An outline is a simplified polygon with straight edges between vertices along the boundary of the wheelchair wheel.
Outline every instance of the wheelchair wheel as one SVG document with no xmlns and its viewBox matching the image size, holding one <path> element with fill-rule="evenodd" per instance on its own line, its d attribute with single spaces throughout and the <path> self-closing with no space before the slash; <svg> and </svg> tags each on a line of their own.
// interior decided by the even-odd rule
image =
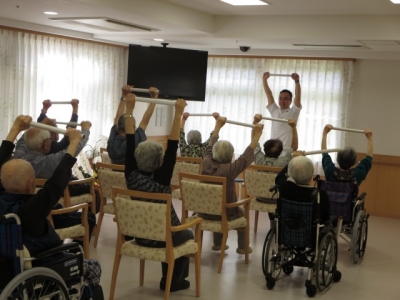
<svg viewBox="0 0 400 300">
<path fill-rule="evenodd" d="M 41 267 L 36 267 L 23 272 L 13 278 L 1 293 L 0 300 L 19 299 L 32 299 L 65 300 L 70 299 L 67 289 L 63 280 L 57 273 L 50 269 Z"/>
<path fill-rule="evenodd" d="M 336 269 L 337 259 L 337 242 L 334 235 L 331 231 L 324 235 L 319 245 L 318 255 L 316 259 L 316 268 L 315 272 L 316 278 L 316 283 L 318 290 L 322 291 L 330 285 L 337 271 Z"/>
<path fill-rule="evenodd" d="M 351 245 L 353 262 L 358 263 L 365 253 L 367 241 L 368 229 L 368 220 L 364 210 L 359 210 L 356 216 L 356 218 L 353 226 L 352 235 Z"/>
<path fill-rule="evenodd" d="M 281 269 L 280 266 L 282 257 L 279 252 L 278 247 L 279 247 L 276 235 L 275 227 L 272 227 L 269 231 L 266 237 L 263 248 L 262 257 L 262 266 L 264 275 L 267 280 L 267 288 L 268 286 L 268 279 L 272 278 L 274 283 L 277 278 L 279 277 Z M 271 290 L 273 286 L 270 288 Z"/>
</svg>

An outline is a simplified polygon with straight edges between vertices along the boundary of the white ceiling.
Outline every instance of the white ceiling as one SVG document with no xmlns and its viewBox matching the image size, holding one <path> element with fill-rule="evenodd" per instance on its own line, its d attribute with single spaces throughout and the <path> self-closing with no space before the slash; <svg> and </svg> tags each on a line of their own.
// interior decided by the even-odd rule
<svg viewBox="0 0 400 300">
<path fill-rule="evenodd" d="M 252 48 L 245 55 L 329 57 L 339 57 L 363 59 L 383 59 L 400 60 L 400 4 L 396 5 L 387 0 L 267 0 L 272 5 L 264 6 L 233 6 L 217 0 L 40 0 L 0 0 L 0 25 L 38 31 L 125 45 L 131 44 L 152 45 L 161 45 L 153 38 L 164 38 L 170 47 L 205 50 L 212 54 L 243 55 L 238 46 L 248 46 Z M 44 11 L 58 11 L 57 18 L 96 17 L 104 17 L 124 22 L 157 29 L 157 31 L 144 31 L 121 26 L 105 30 L 71 21 L 67 22 L 51 21 Z"/>
</svg>

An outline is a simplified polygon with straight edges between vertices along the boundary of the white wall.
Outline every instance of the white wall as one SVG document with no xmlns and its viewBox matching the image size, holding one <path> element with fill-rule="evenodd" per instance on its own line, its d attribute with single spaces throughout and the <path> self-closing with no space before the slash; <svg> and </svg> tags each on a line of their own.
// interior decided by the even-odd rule
<svg viewBox="0 0 400 300">
<path fill-rule="evenodd" d="M 400 61 L 370 60 L 357 60 L 354 66 L 354 75 L 353 102 L 351 110 L 351 128 L 356 128 L 363 129 L 370 128 L 373 130 L 374 144 L 374 153 L 379 154 L 400 156 L 400 135 L 398 130 L 399 126 L 398 122 L 400 115 Z M 366 140 L 364 135 L 352 133 L 348 136 L 349 144 L 354 147 L 360 152 L 366 152 Z"/>
</svg>

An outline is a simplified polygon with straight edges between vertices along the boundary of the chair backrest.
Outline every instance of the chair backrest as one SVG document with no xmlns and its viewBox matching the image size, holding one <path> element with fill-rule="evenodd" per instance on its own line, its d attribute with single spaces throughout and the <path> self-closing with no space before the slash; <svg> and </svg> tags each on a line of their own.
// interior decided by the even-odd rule
<svg viewBox="0 0 400 300">
<path fill-rule="evenodd" d="M 314 202 L 306 202 L 294 201 L 281 198 L 280 200 L 279 220 L 280 238 L 280 242 L 288 246 L 299 247 L 314 247 L 315 229 L 314 223 L 313 208 Z"/>
<path fill-rule="evenodd" d="M 119 230 L 121 234 L 147 239 L 159 241 L 166 241 L 167 237 L 167 232 L 170 233 L 171 219 L 171 207 L 172 199 L 170 194 L 158 193 L 149 193 L 113 187 L 113 197 L 116 217 Z M 128 196 L 132 199 L 127 199 L 120 196 Z"/>
<path fill-rule="evenodd" d="M 182 172 L 188 173 L 199 174 L 201 170 L 202 162 L 202 158 L 196 157 L 177 157 L 172 176 L 171 181 L 171 189 L 175 189 L 179 188 L 179 173 Z"/>
<path fill-rule="evenodd" d="M 103 163 L 106 163 L 111 164 L 112 162 L 107 151 L 103 152 L 101 152 L 101 159 Z"/>
<path fill-rule="evenodd" d="M 98 162 L 96 165 L 97 172 L 101 190 L 102 192 L 102 196 L 106 198 L 112 198 L 112 187 L 114 186 L 126 189 L 126 181 L 124 172 L 125 166 L 123 165 L 109 164 Z"/>
<path fill-rule="evenodd" d="M 275 185 L 275 180 L 277 173 L 282 169 L 279 167 L 272 167 L 256 165 L 250 165 L 244 172 L 244 179 L 247 195 L 251 196 L 250 195 L 258 197 L 267 198 L 272 198 L 272 193 L 268 190 Z"/>
<path fill-rule="evenodd" d="M 352 182 L 333 182 L 322 180 L 318 180 L 318 188 L 327 192 L 329 198 L 330 208 L 330 214 L 336 216 L 342 216 L 344 222 L 348 222 L 352 220 L 352 200 L 356 198 L 358 190 L 358 186 Z"/>
<path fill-rule="evenodd" d="M 179 175 L 181 187 L 182 201 L 182 216 L 185 210 L 214 215 L 225 215 L 226 209 L 225 207 L 226 203 L 226 178 L 224 177 L 211 176 L 187 173 L 181 172 Z"/>
</svg>

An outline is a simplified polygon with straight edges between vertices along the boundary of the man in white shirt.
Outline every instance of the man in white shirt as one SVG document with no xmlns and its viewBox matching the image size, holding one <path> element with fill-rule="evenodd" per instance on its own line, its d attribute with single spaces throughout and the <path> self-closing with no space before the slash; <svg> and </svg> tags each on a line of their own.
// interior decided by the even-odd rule
<svg viewBox="0 0 400 300">
<path fill-rule="evenodd" d="M 295 82 L 295 96 L 293 100 L 294 103 L 292 107 L 290 107 L 292 103 L 292 92 L 286 89 L 281 91 L 279 95 L 279 107 L 275 102 L 272 92 L 268 84 L 268 79 L 270 76 L 270 72 L 265 72 L 263 75 L 263 85 L 268 101 L 266 108 L 270 113 L 271 117 L 275 118 L 284 119 L 292 119 L 297 121 L 302 107 L 301 104 L 301 87 L 299 81 L 299 76 L 297 73 L 293 73 L 291 77 Z M 288 123 L 279 122 L 273 121 L 271 128 L 271 139 L 278 139 L 282 141 L 284 150 L 281 155 L 285 155 L 286 149 L 290 148 L 292 140 L 292 130 Z"/>
</svg>

